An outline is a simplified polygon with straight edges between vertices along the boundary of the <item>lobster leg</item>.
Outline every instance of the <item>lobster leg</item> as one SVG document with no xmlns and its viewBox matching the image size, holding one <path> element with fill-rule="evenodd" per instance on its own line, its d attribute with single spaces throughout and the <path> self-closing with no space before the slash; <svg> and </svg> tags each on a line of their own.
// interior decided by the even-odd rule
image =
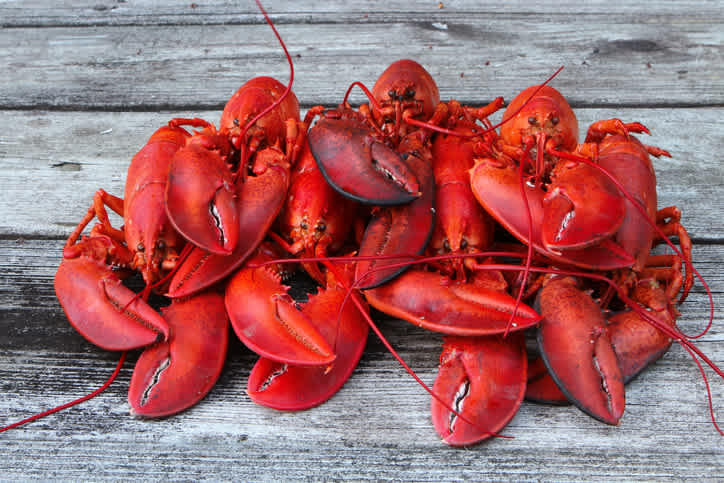
<svg viewBox="0 0 724 483">
<path fill-rule="evenodd" d="M 455 446 L 464 446 L 473 444 L 488 438 L 501 429 L 513 418 L 520 406 L 525 392 L 527 359 L 525 351 L 524 339 L 519 333 L 507 337 L 497 336 L 468 338 L 464 337 L 446 337 L 440 359 L 439 372 L 432 389 L 465 419 L 477 424 L 472 426 L 459 418 L 436 399 L 432 399 L 431 406 L 433 426 L 446 443 Z M 484 433 L 478 428 L 486 428 L 490 432 Z"/>
<path fill-rule="evenodd" d="M 537 337 L 541 355 L 551 375 L 567 398 L 580 409 L 600 421 L 616 425 L 623 414 L 625 399 L 623 379 L 601 310 L 591 297 L 578 289 L 572 279 L 551 279 L 540 291 L 537 302 L 543 319 L 539 325 Z"/>
<path fill-rule="evenodd" d="M 178 413 L 197 403 L 211 390 L 220 374 L 226 358 L 228 339 L 228 318 L 225 311 L 223 296 L 212 291 L 186 299 L 173 301 L 171 305 L 163 310 L 163 315 L 172 330 L 169 339 L 146 349 L 139 357 L 131 379 L 128 398 L 133 414 L 146 417 L 161 417 Z"/>
</svg>

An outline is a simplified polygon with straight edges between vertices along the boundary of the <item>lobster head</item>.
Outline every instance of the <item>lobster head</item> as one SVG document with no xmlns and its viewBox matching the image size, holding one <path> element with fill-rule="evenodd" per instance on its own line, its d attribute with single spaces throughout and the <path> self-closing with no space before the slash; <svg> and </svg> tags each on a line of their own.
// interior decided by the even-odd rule
<svg viewBox="0 0 724 483">
<path fill-rule="evenodd" d="M 268 146 L 283 141 L 286 129 L 285 122 L 289 119 L 299 120 L 299 103 L 293 92 L 289 91 L 280 104 L 257 121 L 247 132 L 245 136 L 243 131 L 248 123 L 261 112 L 269 107 L 282 96 L 286 90 L 286 86 L 273 78 L 261 76 L 253 78 L 240 87 L 238 91 L 227 102 L 221 116 L 219 131 L 226 134 L 234 147 L 238 149 L 250 139 L 255 137 L 265 139 Z"/>
<path fill-rule="evenodd" d="M 429 119 L 432 115 L 440 101 L 439 92 L 436 84 L 431 75 L 417 62 L 407 59 L 403 59 L 392 63 L 379 77 L 372 90 L 373 96 L 381 106 L 381 110 L 372 112 L 376 121 L 381 124 L 388 120 L 393 120 L 399 126 L 401 120 L 407 117 Z"/>
<path fill-rule="evenodd" d="M 552 148 L 569 151 L 574 150 L 578 142 L 578 124 L 576 116 L 565 98 L 555 89 L 549 86 L 532 86 L 524 90 L 511 101 L 504 114 L 503 119 L 511 118 L 501 126 L 501 136 L 506 143 L 515 146 L 521 146 L 533 140 L 540 142 L 541 137 L 546 148 Z"/>
</svg>

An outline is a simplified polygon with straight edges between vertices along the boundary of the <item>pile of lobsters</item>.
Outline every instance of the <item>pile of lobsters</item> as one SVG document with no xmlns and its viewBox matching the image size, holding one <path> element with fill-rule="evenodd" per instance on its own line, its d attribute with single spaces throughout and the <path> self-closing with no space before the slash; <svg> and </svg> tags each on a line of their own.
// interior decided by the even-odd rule
<svg viewBox="0 0 724 483">
<path fill-rule="evenodd" d="M 497 127 L 487 117 L 503 108 L 503 98 L 478 108 L 441 100 L 433 77 L 413 60 L 399 60 L 388 67 L 366 93 L 370 102 L 353 109 L 346 100 L 336 108 L 313 107 L 301 119 L 298 101 L 291 88 L 270 77 L 251 78 L 227 102 L 218 125 L 196 118 L 176 118 L 158 129 L 130 162 L 123 199 L 99 189 L 89 210 L 68 239 L 55 280 L 55 291 L 71 324 L 89 341 L 107 350 L 143 349 L 130 381 L 129 402 L 134 415 L 164 417 L 193 406 L 212 389 L 225 363 L 230 324 L 242 342 L 261 357 L 248 376 L 248 395 L 254 402 L 280 410 L 300 410 L 325 402 L 345 383 L 361 357 L 372 322 L 369 307 L 445 335 L 437 378 L 432 389 L 432 422 L 445 443 L 465 446 L 496 435 L 514 415 L 524 399 L 558 404 L 571 403 L 604 423 L 617 424 L 625 409 L 624 385 L 670 348 L 672 338 L 694 347 L 676 328 L 677 307 L 692 288 L 691 244 L 676 207 L 658 208 L 652 156 L 669 156 L 665 150 L 642 144 L 634 135 L 648 130 L 642 124 L 613 119 L 594 122 L 580 143 L 576 116 L 563 95 L 546 84 L 526 88 L 508 104 Z M 320 285 L 304 303 L 292 300 L 283 281 L 298 266 Z M 159 312 L 146 302 L 151 291 L 165 295 L 171 302 Z M 651 255 L 652 246 L 678 238 L 674 254 Z M 147 288 L 136 294 L 123 280 L 140 273 Z M 124 217 L 121 229 L 111 226 L 107 209 Z"/>
</svg>

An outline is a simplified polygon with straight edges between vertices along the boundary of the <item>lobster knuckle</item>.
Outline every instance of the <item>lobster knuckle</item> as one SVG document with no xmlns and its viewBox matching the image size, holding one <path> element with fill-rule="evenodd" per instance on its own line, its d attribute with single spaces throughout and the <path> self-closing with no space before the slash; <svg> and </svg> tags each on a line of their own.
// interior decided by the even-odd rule
<svg viewBox="0 0 724 483">
<path fill-rule="evenodd" d="M 482 335 L 501 334 L 509 330 L 516 331 L 525 329 L 534 325 L 540 320 L 540 316 L 528 306 L 521 304 L 516 308 L 516 300 L 505 293 L 470 284 L 452 283 L 446 276 L 420 270 L 409 270 L 394 280 L 376 288 L 365 291 L 365 295 L 370 305 L 387 314 L 407 321 L 429 330 L 452 335 L 477 336 Z"/>
<path fill-rule="evenodd" d="M 144 347 L 168 338 L 169 328 L 165 320 L 145 302 L 137 298 L 135 293 L 123 286 L 120 279 L 104 264 L 84 256 L 71 259 L 63 259 L 56 274 L 54 283 L 56 294 L 72 326 L 90 342 L 104 349 L 123 351 Z"/>
<path fill-rule="evenodd" d="M 356 307 L 348 301 L 345 305 L 346 291 L 329 283 L 328 288 L 310 297 L 301 310 L 313 321 L 330 346 L 336 347 L 337 357 L 330 366 L 322 367 L 298 366 L 274 361 L 261 357 L 252 370 L 248 380 L 247 393 L 254 402 L 277 410 L 299 410 L 306 409 L 319 405 L 334 395 L 347 380 L 355 368 L 362 354 L 366 343 L 369 327 L 365 319 Z"/>
<path fill-rule="evenodd" d="M 445 337 L 440 367 L 432 390 L 450 407 L 459 413 L 464 419 L 452 412 L 434 397 L 431 403 L 432 422 L 437 432 L 448 445 L 459 446 L 470 445 L 491 437 L 511 420 L 519 408 L 525 392 L 527 364 L 524 339 L 520 334 L 505 337 L 500 336 L 480 337 Z"/>
<path fill-rule="evenodd" d="M 625 402 L 624 385 L 623 379 L 601 310 L 589 295 L 583 292 L 567 279 L 555 279 L 548 282 L 539 293 L 537 302 L 543 319 L 538 328 L 537 337 L 540 353 L 551 375 L 561 390 L 574 405 L 591 416 L 605 423 L 616 425 L 623 414 Z"/>
<path fill-rule="evenodd" d="M 237 335 L 246 346 L 261 356 L 278 362 L 306 366 L 327 366 L 335 360 L 335 354 L 327 341 L 310 318 L 297 308 L 296 304 L 286 292 L 286 288 L 280 282 L 280 277 L 264 266 L 254 268 L 242 268 L 229 281 L 226 289 L 225 302 L 232 326 Z M 267 261 L 256 257 L 253 261 Z"/>
<path fill-rule="evenodd" d="M 175 414 L 192 406 L 205 397 L 215 384 L 225 363 L 228 344 L 228 318 L 225 311 L 223 296 L 212 291 L 182 300 L 174 300 L 171 305 L 163 310 L 163 315 L 171 329 L 171 335 L 167 340 L 147 348 L 138 359 L 131 379 L 128 398 L 132 413 L 139 416 L 156 418 Z"/>
<path fill-rule="evenodd" d="M 235 247 L 239 238 L 238 210 L 235 187 L 231 172 L 223 159 L 217 152 L 206 149 L 199 143 L 192 143 L 177 152 L 170 166 L 165 196 L 167 213 L 173 225 L 184 237 L 195 245 L 213 253 L 229 255 Z"/>
<path fill-rule="evenodd" d="M 342 195 L 361 203 L 376 205 L 397 205 L 411 202 L 420 196 L 419 181 L 402 157 L 375 137 L 369 127 L 357 116 L 349 114 L 338 118 L 325 116 L 318 120 L 310 129 L 308 135 L 308 143 L 321 172 L 329 184 Z"/>
</svg>

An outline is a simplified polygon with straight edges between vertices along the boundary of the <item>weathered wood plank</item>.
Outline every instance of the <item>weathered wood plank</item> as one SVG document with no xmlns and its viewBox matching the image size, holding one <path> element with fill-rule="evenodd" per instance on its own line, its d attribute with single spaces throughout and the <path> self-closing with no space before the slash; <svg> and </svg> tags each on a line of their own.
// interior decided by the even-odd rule
<svg viewBox="0 0 724 483">
<path fill-rule="evenodd" d="M 716 480 L 724 471 L 722 440 L 710 424 L 703 384 L 687 353 L 675 346 L 665 357 L 627 387 L 627 411 L 619 427 L 604 426 L 570 407 L 553 407 L 525 404 L 503 433 L 516 439 L 497 439 L 461 452 L 441 445 L 429 422 L 429 398 L 403 371 L 372 337 L 358 369 L 340 393 L 319 408 L 299 413 L 281 413 L 254 405 L 243 392 L 246 378 L 255 357 L 235 341 L 220 381 L 207 398 L 191 410 L 159 422 L 131 419 L 125 398 L 133 364 L 127 363 L 118 380 L 105 394 L 76 408 L 1 435 L 8 457 L 0 461 L 0 471 L 7 478 L 86 478 L 89 467 L 97 478 L 204 479 L 278 479 L 322 477 L 344 479 L 377 478 L 411 480 L 434 480 L 463 478 L 577 480 L 583 475 L 607 480 L 681 478 Z M 70 328 L 52 294 L 51 281 L 62 241 L 0 241 L 0 259 L 5 260 L 0 285 L 1 328 L 5 337 L 0 340 L 0 382 L 4 396 L 0 400 L 0 424 L 9 423 L 55 404 L 67 401 L 96 388 L 111 372 L 117 356 L 92 347 Z M 441 338 L 403 322 L 381 320 L 382 330 L 427 383 L 433 383 Z M 716 261 L 724 258 L 724 247 L 712 245 L 696 247 L 703 260 L 698 266 L 719 299 L 724 291 L 724 279 Z M 682 308 L 681 327 L 692 334 L 702 328 L 706 314 L 705 300 L 699 285 Z M 724 362 L 724 320 L 719 313 L 710 332 L 697 343 L 715 362 Z M 724 384 L 716 378 L 712 387 L 718 409 L 724 396 Z"/>
<path fill-rule="evenodd" d="M 487 4 L 474 0 L 450 0 L 442 2 L 433 0 L 393 1 L 360 0 L 352 3 L 342 0 L 320 1 L 310 0 L 288 2 L 281 0 L 267 0 L 262 3 L 277 23 L 320 22 L 331 22 L 348 24 L 385 21 L 415 21 L 481 14 L 492 16 L 507 14 L 536 15 L 540 19 L 561 16 L 600 15 L 620 15 L 646 22 L 653 18 L 685 15 L 696 19 L 720 17 L 722 13 L 721 6 L 716 0 L 699 1 L 695 0 L 671 2 L 613 2 L 602 0 L 582 2 L 571 0 L 544 0 L 533 3 L 523 0 Z M 230 2 L 223 0 L 219 1 L 189 2 L 185 0 L 155 1 L 87 0 L 70 4 L 58 4 L 49 0 L 4 2 L 0 10 L 3 14 L 0 23 L 3 27 L 76 25 L 167 25 L 213 24 L 235 22 L 262 23 L 262 18 L 253 1 Z"/>
<path fill-rule="evenodd" d="M 413 58 L 427 67 L 439 84 L 443 98 L 455 97 L 465 102 L 475 102 L 517 92 L 548 77 L 560 64 L 567 67 L 556 81 L 575 105 L 723 105 L 724 101 L 724 36 L 721 18 L 697 19 L 675 16 L 663 22 L 644 23 L 632 17 L 600 16 L 585 19 L 577 16 L 548 18 L 536 15 L 497 17 L 471 14 L 443 21 L 350 24 L 338 23 L 293 23 L 279 27 L 294 57 L 297 71 L 295 90 L 304 106 L 339 103 L 348 84 L 357 79 L 371 84 L 387 65 L 398 58 Z M 7 66 L 0 91 L 0 107 L 16 109 L 33 108 L 111 110 L 139 110 L 220 108 L 238 86 L 253 75 L 268 75 L 287 80 L 288 66 L 267 25 L 189 25 L 160 28 L 134 26 L 33 28 L 0 29 L 0 64 Z"/>
<path fill-rule="evenodd" d="M 8 126 L 14 126 L 0 133 L 0 183 L 6 194 L 0 198 L 0 235 L 66 237 L 89 207 L 95 189 L 102 188 L 113 194 L 122 195 L 126 170 L 132 156 L 147 140 L 153 131 L 175 116 L 200 116 L 213 121 L 218 119 L 219 111 L 146 113 L 124 112 L 99 113 L 43 111 L 5 111 L 0 113 Z M 724 227 L 719 219 L 724 210 L 724 200 L 720 187 L 724 182 L 724 167 L 715 155 L 723 148 L 724 108 L 701 108 L 692 109 L 576 109 L 582 133 L 593 120 L 619 117 L 627 121 L 639 120 L 650 128 L 653 136 L 643 136 L 642 141 L 670 150 L 674 159 L 653 160 L 658 176 L 659 206 L 677 204 L 685 213 L 684 223 L 695 238 L 702 240 L 724 240 Z"/>
</svg>

